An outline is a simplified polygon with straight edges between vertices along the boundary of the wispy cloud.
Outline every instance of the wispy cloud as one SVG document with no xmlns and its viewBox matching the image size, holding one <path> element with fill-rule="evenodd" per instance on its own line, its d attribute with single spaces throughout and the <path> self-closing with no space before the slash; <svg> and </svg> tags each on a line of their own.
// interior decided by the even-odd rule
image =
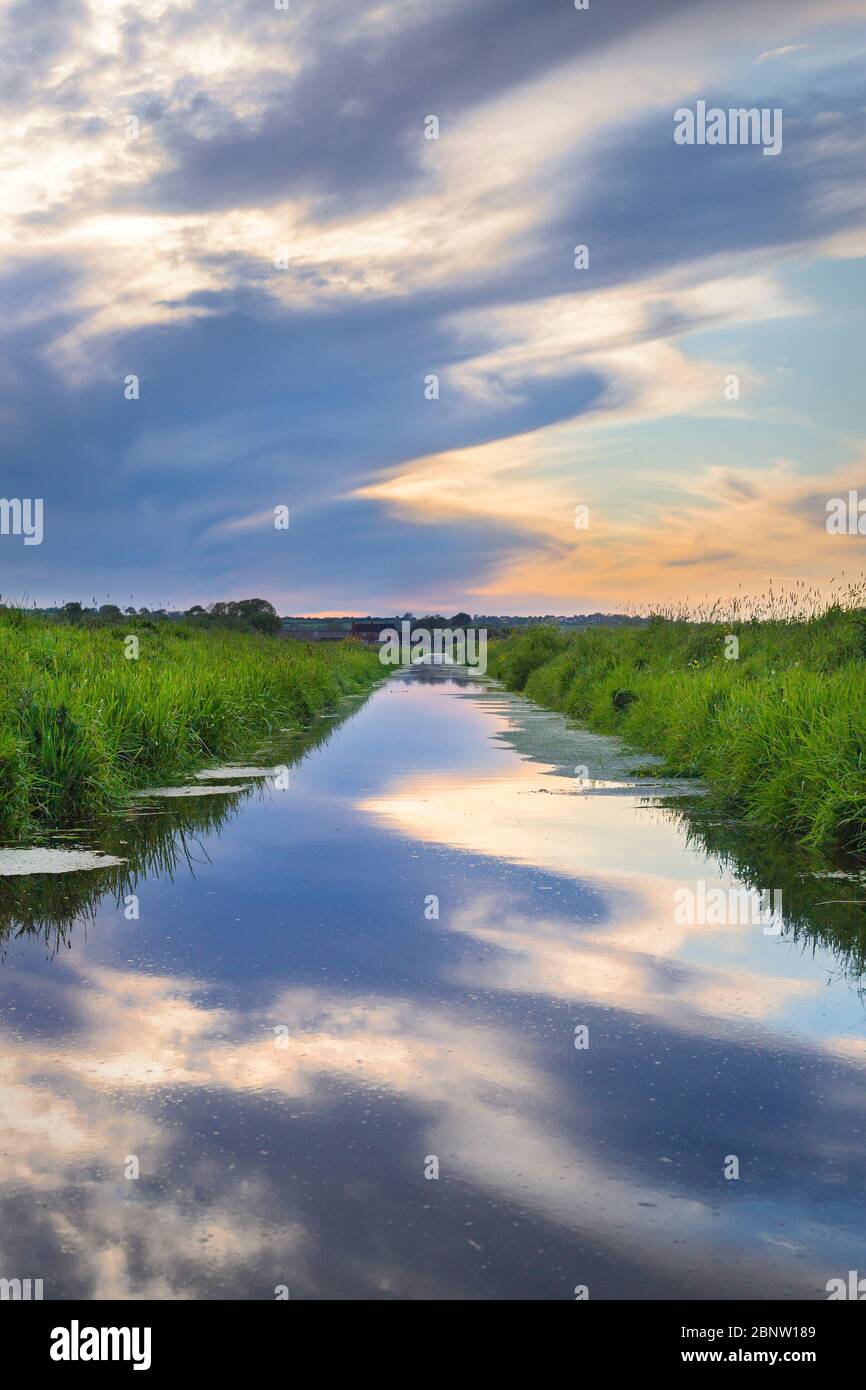
<svg viewBox="0 0 866 1390">
<path fill-rule="evenodd" d="M 815 359 L 808 409 L 779 358 L 836 315 L 849 361 L 857 351 L 848 317 L 866 241 L 858 55 L 866 42 L 858 0 L 789 1 L 782 36 L 776 0 L 719 5 L 668 0 L 576 11 L 557 0 L 484 0 L 476 6 L 390 0 L 350 12 L 337 0 L 282 11 L 248 0 L 203 9 L 187 0 L 149 0 L 126 10 L 109 0 L 48 1 L 0 11 L 3 206 L 0 210 L 5 489 L 38 483 L 53 521 L 38 555 L 9 554 L 10 579 L 49 601 L 79 582 L 123 591 L 152 582 L 191 602 L 255 584 L 281 603 L 314 609 L 446 603 L 472 591 L 525 607 L 530 581 L 559 607 L 575 603 L 575 585 L 595 608 L 642 581 L 641 538 L 625 525 L 620 548 L 601 519 L 586 552 L 603 540 L 610 552 L 576 568 L 556 517 L 582 498 L 605 498 L 604 470 L 613 450 L 616 489 L 636 498 L 642 526 L 652 478 L 661 502 L 716 467 L 764 474 L 783 451 L 793 474 L 833 472 L 845 454 L 838 440 L 821 461 L 767 435 L 799 418 L 814 422 L 816 393 L 837 400 L 839 375 L 825 353 Z M 672 112 L 698 100 L 784 108 L 784 155 L 765 161 L 757 150 L 676 147 Z M 691 516 L 661 569 L 714 583 L 721 563 L 747 563 L 741 543 L 712 541 Z M 304 509 L 305 525 L 278 556 L 262 551 L 259 523 L 278 503 Z M 660 483 L 658 431 L 669 429 L 678 454 Z M 140 376 L 140 400 L 123 401 L 125 374 Z M 866 420 L 846 420 L 850 457 Z M 745 387 L 738 401 L 722 395 L 732 373 Z M 589 267 L 574 268 L 575 245 L 589 246 Z M 431 373 L 440 379 L 438 400 L 423 396 Z M 428 115 L 438 119 L 438 140 L 424 138 Z M 725 433 L 726 459 L 706 449 Z"/>
</svg>

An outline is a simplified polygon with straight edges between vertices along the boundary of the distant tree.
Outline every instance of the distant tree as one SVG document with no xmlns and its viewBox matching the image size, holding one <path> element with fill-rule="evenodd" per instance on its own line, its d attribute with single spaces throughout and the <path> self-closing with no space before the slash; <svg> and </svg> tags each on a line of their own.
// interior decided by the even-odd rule
<svg viewBox="0 0 866 1390">
<path fill-rule="evenodd" d="M 185 616 L 189 618 L 202 618 L 206 616 L 206 611 L 203 606 L 196 604 L 186 611 Z"/>
<path fill-rule="evenodd" d="M 456 627 L 464 628 L 471 625 L 472 620 L 470 614 L 463 612 L 458 612 L 449 620 L 452 625 Z"/>
<path fill-rule="evenodd" d="M 282 623 L 274 607 L 269 601 L 257 598 L 238 601 L 234 606 L 237 611 L 237 616 L 261 632 L 273 635 L 281 630 Z"/>
<path fill-rule="evenodd" d="M 105 604 L 100 607 L 98 611 L 101 618 L 111 621 L 119 621 L 123 615 L 119 606 L 112 604 Z"/>
<path fill-rule="evenodd" d="M 71 601 L 64 604 L 61 611 L 64 617 L 71 621 L 77 621 L 83 616 L 84 612 L 82 604 L 77 601 Z"/>
<path fill-rule="evenodd" d="M 276 634 L 282 629 L 282 621 L 269 601 L 259 598 L 252 598 L 235 601 L 219 601 L 210 605 L 208 612 L 211 619 L 216 622 L 247 629 L 252 628 L 267 634 Z"/>
<path fill-rule="evenodd" d="M 140 616 L 146 617 L 150 616 L 150 610 L 145 606 L 141 606 L 138 611 Z"/>
<path fill-rule="evenodd" d="M 124 611 L 126 615 L 131 616 L 136 616 L 136 610 L 133 606 L 128 606 Z"/>
</svg>

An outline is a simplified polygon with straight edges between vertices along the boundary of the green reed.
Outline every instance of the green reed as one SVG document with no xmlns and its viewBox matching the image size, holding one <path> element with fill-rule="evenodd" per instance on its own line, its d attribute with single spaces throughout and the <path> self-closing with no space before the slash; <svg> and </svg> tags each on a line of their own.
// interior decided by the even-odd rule
<svg viewBox="0 0 866 1390">
<path fill-rule="evenodd" d="M 599 732 L 618 734 L 634 747 L 664 757 L 663 773 L 704 778 L 715 803 L 748 823 L 782 832 L 819 854 L 834 849 L 866 852 L 866 611 L 859 588 L 823 608 L 808 593 L 779 596 L 750 608 L 712 605 L 696 615 L 679 612 L 653 616 L 646 626 L 598 627 L 567 635 L 553 628 L 532 629 L 491 644 L 489 672 L 539 704 L 559 710 Z"/>
<path fill-rule="evenodd" d="M 318 645 L 218 630 L 199 631 L 179 623 L 82 628 L 0 608 L 0 824 L 8 837 L 103 811 L 132 791 L 159 778 L 185 776 L 210 759 L 247 752 L 256 742 L 281 729 L 302 727 L 345 695 L 369 688 L 384 673 L 376 654 L 351 641 Z M 138 637 L 138 659 L 127 659 L 129 635 Z"/>
</svg>

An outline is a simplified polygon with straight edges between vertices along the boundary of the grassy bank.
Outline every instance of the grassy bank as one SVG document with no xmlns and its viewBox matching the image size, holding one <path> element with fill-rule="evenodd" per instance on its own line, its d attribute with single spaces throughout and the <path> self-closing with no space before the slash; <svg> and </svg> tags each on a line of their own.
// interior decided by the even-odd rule
<svg viewBox="0 0 866 1390">
<path fill-rule="evenodd" d="M 563 712 L 599 732 L 618 734 L 636 748 L 664 756 L 666 773 L 705 778 L 713 798 L 729 813 L 792 838 L 819 852 L 841 848 L 866 852 L 866 610 L 837 607 L 805 620 L 690 623 L 656 617 L 646 627 L 597 628 L 566 636 L 551 628 L 537 628 L 491 645 L 489 672 L 538 703 Z M 725 658 L 726 638 L 737 637 L 738 659 Z"/>
<path fill-rule="evenodd" d="M 101 812 L 133 789 L 163 778 L 182 776 L 211 759 L 245 752 L 274 730 L 302 725 L 344 695 L 368 688 L 383 673 L 377 654 L 351 642 L 316 646 L 232 632 L 198 631 L 188 625 L 167 623 L 82 629 L 0 608 L 0 828 L 5 838 Z M 138 659 L 126 659 L 129 635 L 138 636 Z"/>
</svg>

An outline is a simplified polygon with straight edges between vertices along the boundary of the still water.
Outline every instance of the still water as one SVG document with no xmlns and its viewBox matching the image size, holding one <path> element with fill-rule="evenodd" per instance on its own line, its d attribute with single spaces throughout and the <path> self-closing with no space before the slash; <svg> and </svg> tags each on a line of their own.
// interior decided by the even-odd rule
<svg viewBox="0 0 866 1390">
<path fill-rule="evenodd" d="M 866 1268 L 866 1111 L 861 882 L 857 875 L 818 878 L 760 853 L 748 839 L 670 798 L 683 791 L 632 777 L 637 758 L 479 680 L 424 671 L 396 677 L 300 739 L 261 752 L 288 775 L 252 776 L 249 768 L 196 786 L 209 794 L 139 800 L 122 816 L 64 843 L 100 849 L 127 862 L 106 870 L 0 879 L 0 1277 L 44 1278 L 45 1298 L 275 1298 L 504 1298 L 572 1299 L 579 1285 L 593 1298 L 824 1298 L 827 1279 Z M 785 926 L 681 924 L 674 894 L 701 884 L 783 888 Z"/>
</svg>

